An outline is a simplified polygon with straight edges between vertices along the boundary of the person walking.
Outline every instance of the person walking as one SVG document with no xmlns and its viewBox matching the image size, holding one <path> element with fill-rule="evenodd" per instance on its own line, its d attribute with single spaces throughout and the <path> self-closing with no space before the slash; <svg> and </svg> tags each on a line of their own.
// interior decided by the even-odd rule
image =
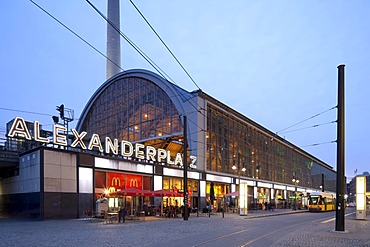
<svg viewBox="0 0 370 247">
<path fill-rule="evenodd" d="M 125 207 L 123 207 L 122 212 L 122 220 L 123 224 L 125 221 L 125 217 L 127 213 L 127 211 Z"/>
<path fill-rule="evenodd" d="M 121 219 L 124 224 L 125 220 L 125 217 L 127 213 L 127 211 L 125 207 L 121 207 L 119 211 L 118 218 L 119 216 L 118 220 L 119 224 L 121 221 Z"/>
<path fill-rule="evenodd" d="M 122 217 L 123 207 L 120 207 L 120 210 L 118 212 L 118 223 L 120 223 L 122 219 Z"/>
</svg>

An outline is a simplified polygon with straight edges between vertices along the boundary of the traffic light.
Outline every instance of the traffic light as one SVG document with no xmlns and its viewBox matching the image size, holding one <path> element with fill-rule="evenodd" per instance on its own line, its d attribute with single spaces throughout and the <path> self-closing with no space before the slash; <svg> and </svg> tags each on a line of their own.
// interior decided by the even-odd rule
<svg viewBox="0 0 370 247">
<path fill-rule="evenodd" d="M 59 117 L 55 116 L 52 116 L 53 121 L 56 125 L 59 121 Z"/>
<path fill-rule="evenodd" d="M 57 111 L 61 112 L 60 113 L 61 120 L 62 118 L 64 121 L 64 104 L 60 104 L 62 105 L 56 107 Z"/>
</svg>

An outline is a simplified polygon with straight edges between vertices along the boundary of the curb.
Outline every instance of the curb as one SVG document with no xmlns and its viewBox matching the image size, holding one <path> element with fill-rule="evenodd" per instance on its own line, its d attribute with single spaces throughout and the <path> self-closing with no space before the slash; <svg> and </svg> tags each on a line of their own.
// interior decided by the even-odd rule
<svg viewBox="0 0 370 247">
<path fill-rule="evenodd" d="M 307 210 L 299 210 L 295 211 L 279 212 L 267 214 L 255 215 L 248 215 L 243 219 L 249 219 L 258 218 L 267 217 L 283 215 L 291 214 L 304 213 L 309 211 Z"/>
</svg>

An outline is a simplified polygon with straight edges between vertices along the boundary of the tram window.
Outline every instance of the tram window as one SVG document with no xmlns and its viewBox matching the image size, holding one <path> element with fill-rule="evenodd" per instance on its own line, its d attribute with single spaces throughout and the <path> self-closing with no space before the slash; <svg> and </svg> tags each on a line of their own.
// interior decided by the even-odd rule
<svg viewBox="0 0 370 247">
<path fill-rule="evenodd" d="M 311 200 L 312 204 L 318 204 L 319 198 L 320 197 L 311 197 Z"/>
</svg>

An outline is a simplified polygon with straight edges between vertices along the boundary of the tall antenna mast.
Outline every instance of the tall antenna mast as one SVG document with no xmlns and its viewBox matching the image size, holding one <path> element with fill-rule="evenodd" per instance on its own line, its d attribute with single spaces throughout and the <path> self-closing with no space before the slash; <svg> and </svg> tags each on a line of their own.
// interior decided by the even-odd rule
<svg viewBox="0 0 370 247">
<path fill-rule="evenodd" d="M 120 39 L 120 35 L 107 21 L 107 46 L 106 48 L 107 56 L 110 60 L 106 60 L 106 79 L 108 79 L 121 71 L 120 66 L 121 68 L 121 58 Z M 120 28 L 120 7 L 119 0 L 108 0 L 107 7 L 107 17 L 116 27 Z"/>
</svg>

